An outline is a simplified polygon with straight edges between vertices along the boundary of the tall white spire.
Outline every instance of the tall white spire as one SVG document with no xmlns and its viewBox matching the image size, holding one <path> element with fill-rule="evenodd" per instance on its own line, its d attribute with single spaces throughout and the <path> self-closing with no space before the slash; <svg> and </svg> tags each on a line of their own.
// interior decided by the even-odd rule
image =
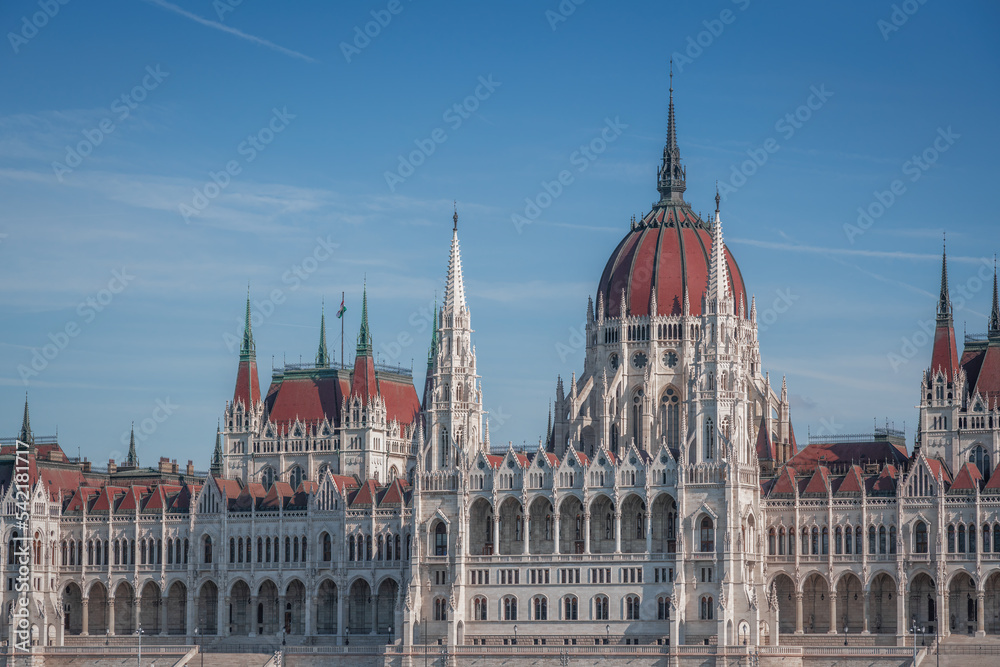
<svg viewBox="0 0 1000 667">
<path fill-rule="evenodd" d="M 454 224 L 446 283 L 443 310 L 446 316 L 456 316 L 466 310 L 466 302 L 459 242 L 457 232 L 458 217 L 456 208 L 453 218 Z"/>
<path fill-rule="evenodd" d="M 712 232 L 713 238 L 709 272 L 708 299 L 716 303 L 716 312 L 723 313 L 723 304 L 727 302 L 729 297 L 729 278 L 719 206 L 720 197 L 717 191 L 716 196 L 716 209 Z"/>
</svg>

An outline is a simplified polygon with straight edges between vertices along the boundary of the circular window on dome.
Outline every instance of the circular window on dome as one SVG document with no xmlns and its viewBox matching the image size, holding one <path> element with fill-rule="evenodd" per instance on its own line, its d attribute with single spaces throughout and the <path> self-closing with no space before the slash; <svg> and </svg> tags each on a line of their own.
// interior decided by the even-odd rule
<svg viewBox="0 0 1000 667">
<path fill-rule="evenodd" d="M 668 351 L 663 354 L 662 363 L 669 368 L 673 368 L 677 365 L 678 359 L 676 352 L 672 351 Z"/>
<path fill-rule="evenodd" d="M 617 370 L 619 363 L 619 358 L 617 353 L 613 353 L 609 358 L 609 365 L 613 370 Z"/>
<path fill-rule="evenodd" d="M 648 362 L 648 358 L 645 353 L 640 351 L 634 354 L 632 358 L 632 363 L 635 368 L 640 369 L 644 368 Z"/>
</svg>

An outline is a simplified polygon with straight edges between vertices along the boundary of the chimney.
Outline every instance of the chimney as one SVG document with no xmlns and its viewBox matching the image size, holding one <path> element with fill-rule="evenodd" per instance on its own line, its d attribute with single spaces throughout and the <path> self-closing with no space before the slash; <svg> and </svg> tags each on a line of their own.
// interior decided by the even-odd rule
<svg viewBox="0 0 1000 667">
<path fill-rule="evenodd" d="M 81 463 L 83 473 L 90 473 L 91 471 L 91 463 L 87 460 L 86 456 Z"/>
<path fill-rule="evenodd" d="M 189 476 L 194 476 L 194 467 L 193 462 L 192 460 L 188 460 L 186 470 L 186 474 Z"/>
<path fill-rule="evenodd" d="M 171 463 L 168 457 L 160 457 L 158 465 L 158 469 L 160 473 L 171 473 Z"/>
<path fill-rule="evenodd" d="M 117 467 L 114 459 L 112 458 L 113 459 L 109 459 L 108 466 L 108 472 L 109 474 L 113 474 L 117 472 Z"/>
</svg>

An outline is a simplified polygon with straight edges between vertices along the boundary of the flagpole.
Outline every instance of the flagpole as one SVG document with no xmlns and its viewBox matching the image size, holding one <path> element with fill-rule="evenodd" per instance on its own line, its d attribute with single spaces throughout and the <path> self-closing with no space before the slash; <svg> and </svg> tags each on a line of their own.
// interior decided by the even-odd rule
<svg viewBox="0 0 1000 667">
<path fill-rule="evenodd" d="M 342 327 L 341 344 L 341 362 L 343 368 L 346 364 L 344 357 L 344 321 L 343 314 L 341 311 L 341 323 Z M 345 297 L 345 292 L 342 291 L 342 310 L 343 306 Z"/>
</svg>

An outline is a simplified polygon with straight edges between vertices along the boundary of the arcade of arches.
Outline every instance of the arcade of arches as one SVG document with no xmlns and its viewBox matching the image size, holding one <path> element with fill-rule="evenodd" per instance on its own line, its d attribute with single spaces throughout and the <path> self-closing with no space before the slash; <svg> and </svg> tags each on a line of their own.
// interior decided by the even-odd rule
<svg viewBox="0 0 1000 667">
<path fill-rule="evenodd" d="M 156 582 L 146 581 L 138 598 L 129 582 L 118 582 L 111 597 L 101 581 L 92 582 L 86 594 L 76 582 L 67 583 L 62 591 L 64 635 L 100 636 L 131 635 L 141 626 L 145 635 L 161 635 L 258 636 L 285 633 L 291 635 L 392 635 L 400 622 L 399 583 L 391 578 L 384 578 L 374 590 L 365 579 L 359 578 L 343 589 L 329 578 L 323 578 L 314 595 L 307 595 L 304 584 L 298 579 L 289 580 L 282 593 L 273 581 L 266 579 L 253 592 L 246 581 L 239 579 L 232 584 L 226 596 L 212 580 L 202 582 L 196 592 L 190 591 L 183 581 L 173 581 L 163 596 Z"/>
<path fill-rule="evenodd" d="M 836 633 L 895 634 L 911 632 L 914 626 L 928 634 L 1000 634 L 1000 572 L 992 572 L 980 588 L 973 575 L 963 571 L 951 576 L 946 595 L 938 596 L 934 578 L 923 571 L 912 576 L 903 595 L 893 576 L 885 572 L 876 572 L 867 588 L 856 573 L 846 571 L 835 581 L 835 594 L 831 596 L 827 579 L 816 572 L 806 576 L 801 586 L 797 588 L 789 575 L 780 572 L 771 581 L 778 605 L 778 629 L 781 634 Z M 938 623 L 941 618 L 947 619 L 947 623 Z"/>
</svg>

